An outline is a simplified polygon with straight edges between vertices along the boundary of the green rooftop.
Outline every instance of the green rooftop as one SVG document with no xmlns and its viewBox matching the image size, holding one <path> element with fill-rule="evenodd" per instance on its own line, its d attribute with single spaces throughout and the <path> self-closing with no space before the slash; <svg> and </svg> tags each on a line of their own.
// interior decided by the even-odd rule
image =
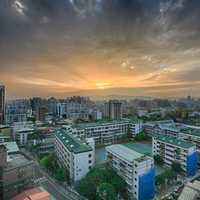
<svg viewBox="0 0 200 200">
<path fill-rule="evenodd" d="M 187 127 L 183 128 L 179 131 L 182 133 L 194 136 L 200 137 L 200 129 L 194 128 Z"/>
<path fill-rule="evenodd" d="M 125 143 L 127 144 L 122 144 L 125 146 L 139 153 L 143 154 L 147 156 L 152 156 L 152 146 L 151 144 L 137 143 Z"/>
<path fill-rule="evenodd" d="M 169 136 L 155 135 L 157 136 L 153 136 L 153 137 L 162 142 L 172 144 L 170 145 L 178 146 L 182 148 L 187 149 L 192 147 L 195 146 L 195 145 L 189 142 L 186 142 L 180 139 L 174 138 L 176 137 Z"/>
<path fill-rule="evenodd" d="M 67 130 L 61 129 L 56 132 L 56 137 L 59 138 L 60 142 L 61 140 L 62 142 L 65 146 L 70 152 L 79 153 L 87 152 L 92 150 L 92 147 L 89 146 L 78 139 L 78 138 L 67 132 Z"/>
</svg>

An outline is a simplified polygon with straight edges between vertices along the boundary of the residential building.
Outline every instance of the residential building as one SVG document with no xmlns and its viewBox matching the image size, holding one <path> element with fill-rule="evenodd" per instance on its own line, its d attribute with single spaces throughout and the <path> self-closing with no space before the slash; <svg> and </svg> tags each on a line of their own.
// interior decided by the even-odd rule
<svg viewBox="0 0 200 200">
<path fill-rule="evenodd" d="M 162 157 L 165 164 L 170 166 L 175 162 L 179 162 L 184 172 L 187 176 L 192 176 L 196 173 L 197 169 L 197 161 L 198 163 L 196 147 L 193 143 L 186 142 L 180 139 L 170 136 L 156 135 L 158 136 L 153 136 L 153 143 L 152 141 L 153 147 L 153 155 L 158 155 Z"/>
<path fill-rule="evenodd" d="M 92 110 L 91 115 L 92 119 L 95 120 L 102 120 L 103 116 L 102 112 L 98 110 Z"/>
<path fill-rule="evenodd" d="M 46 136 L 44 135 L 42 139 L 38 139 L 38 140 L 36 139 L 29 141 L 28 144 L 30 147 L 34 147 L 33 148 L 32 150 L 39 156 L 44 156 L 54 152 L 55 142 L 55 137 L 54 135 L 50 135 Z"/>
<path fill-rule="evenodd" d="M 23 122 L 27 121 L 29 117 L 30 117 L 32 113 L 31 109 L 30 102 L 29 100 L 21 99 L 17 100 L 13 100 L 9 101 L 6 102 L 6 124 L 13 124 L 15 122 Z"/>
<path fill-rule="evenodd" d="M 0 86 L 0 125 L 4 123 L 5 121 L 5 86 L 1 85 Z"/>
<path fill-rule="evenodd" d="M 96 146 L 97 145 L 109 145 L 115 143 L 124 136 L 127 136 L 127 134 L 131 134 L 134 138 L 134 136 L 142 131 L 142 124 L 140 121 L 134 120 L 124 119 L 120 119 L 122 120 L 104 121 L 100 121 L 96 123 L 83 123 L 77 124 L 73 126 L 73 134 L 77 135 L 78 137 L 85 138 L 94 138 Z"/>
<path fill-rule="evenodd" d="M 1 195 L 1 199 L 4 200 L 9 199 L 18 194 L 19 191 L 31 187 L 33 184 L 32 179 L 34 172 L 33 173 L 34 166 L 34 162 L 29 160 L 23 155 L 18 152 L 16 144 L 12 143 L 13 144 L 1 144 L 0 147 L 0 163 L 1 173 L 0 178 L 1 184 L 0 191 Z"/>
<path fill-rule="evenodd" d="M 27 144 L 29 135 L 33 134 L 35 129 L 34 128 L 33 124 L 31 123 L 33 122 L 16 122 L 15 124 L 14 122 L 13 129 L 13 137 L 15 141 L 16 141 L 19 146 L 25 146 Z"/>
<path fill-rule="evenodd" d="M 179 132 L 179 137 L 186 141 L 191 142 L 195 144 L 197 148 L 197 150 L 200 154 L 200 127 L 195 126 L 191 126 L 184 124 L 182 124 Z"/>
<path fill-rule="evenodd" d="M 36 120 L 39 121 L 44 122 L 46 117 L 48 113 L 48 108 L 45 106 L 38 106 L 38 107 L 35 114 L 36 116 Z"/>
<path fill-rule="evenodd" d="M 173 120 L 164 120 L 160 121 L 148 122 L 144 124 L 144 129 L 147 134 L 151 135 L 156 134 L 167 135 L 177 137 L 179 132 L 179 129 L 177 129 L 176 124 Z"/>
<path fill-rule="evenodd" d="M 112 120 L 118 120 L 122 118 L 122 103 L 120 101 L 116 100 L 110 100 L 110 101 L 105 103 L 105 116 Z"/>
<path fill-rule="evenodd" d="M 89 116 L 89 110 L 86 104 L 84 104 L 73 102 L 65 102 L 63 103 L 58 103 L 57 106 L 57 113 L 60 118 L 79 119 L 88 120 Z"/>
<path fill-rule="evenodd" d="M 172 136 L 178 138 L 179 138 L 188 142 L 191 142 L 195 144 L 197 148 L 197 151 L 200 152 L 200 127 L 196 126 L 193 126 L 185 124 L 180 123 L 176 123 L 172 120 L 162 120 L 164 121 L 149 122 L 144 124 L 144 129 L 147 134 L 153 135 L 157 134 L 161 135 Z"/>
<path fill-rule="evenodd" d="M 181 194 L 178 199 L 179 200 L 198 200 L 200 196 L 200 181 L 195 180 L 192 184 L 192 182 L 187 183 L 184 188 Z"/>
<path fill-rule="evenodd" d="M 69 172 L 70 178 L 73 182 L 79 181 L 81 179 L 86 175 L 93 166 L 94 164 L 94 150 L 95 152 L 94 141 L 90 138 L 89 141 L 82 141 L 78 138 L 73 135 L 71 127 L 67 127 L 57 130 L 55 134 L 56 139 L 55 140 L 55 151 L 61 165 Z"/>
<path fill-rule="evenodd" d="M 106 148 L 107 159 L 110 165 L 117 173 L 117 174 L 125 180 L 127 184 L 127 188 L 129 193 L 130 199 L 143 200 L 149 200 L 154 198 L 155 190 L 155 174 L 154 163 L 153 158 L 149 157 L 146 156 L 135 151 L 130 148 L 126 147 L 127 146 L 116 144 L 118 145 L 114 145 L 108 146 Z"/>
</svg>

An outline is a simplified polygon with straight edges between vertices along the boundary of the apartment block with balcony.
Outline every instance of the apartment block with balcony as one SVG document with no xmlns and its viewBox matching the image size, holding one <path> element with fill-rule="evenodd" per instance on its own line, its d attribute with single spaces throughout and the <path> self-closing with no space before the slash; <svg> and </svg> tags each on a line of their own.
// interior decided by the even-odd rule
<svg viewBox="0 0 200 200">
<path fill-rule="evenodd" d="M 157 135 L 158 136 L 153 136 L 153 147 L 152 152 L 153 150 L 153 155 L 160 155 L 163 159 L 164 163 L 169 166 L 171 166 L 173 162 L 177 162 L 180 163 L 182 168 L 184 172 L 187 176 L 192 176 L 196 173 L 197 169 L 197 163 L 198 161 L 197 156 L 197 152 L 195 144 L 183 141 L 183 140 L 171 136 L 167 136 Z"/>
<path fill-rule="evenodd" d="M 94 153 L 95 155 L 94 148 L 94 142 L 91 138 L 87 141 L 83 141 L 73 135 L 72 134 L 70 126 L 68 129 L 64 128 L 57 130 L 55 134 L 55 151 L 61 165 L 69 172 L 70 178 L 73 182 L 79 181 L 81 179 L 86 175 L 93 166 L 94 164 Z"/>
<path fill-rule="evenodd" d="M 142 131 L 142 123 L 139 121 L 135 121 L 127 119 L 121 119 L 123 120 L 103 121 L 95 123 L 88 123 L 78 124 L 74 126 L 73 125 L 74 130 L 74 134 L 78 135 L 79 137 L 86 138 L 94 138 L 96 146 L 97 145 L 110 145 L 116 143 L 120 138 L 129 133 L 134 137 L 134 136 Z"/>
<path fill-rule="evenodd" d="M 106 147 L 106 149 L 107 159 L 110 165 L 117 173 L 117 174 L 125 180 L 127 184 L 127 188 L 129 195 L 130 199 L 143 200 L 149 200 L 154 198 L 155 190 L 155 173 L 154 162 L 152 158 L 139 153 L 123 145 L 115 144 L 117 145 L 113 145 Z"/>
</svg>

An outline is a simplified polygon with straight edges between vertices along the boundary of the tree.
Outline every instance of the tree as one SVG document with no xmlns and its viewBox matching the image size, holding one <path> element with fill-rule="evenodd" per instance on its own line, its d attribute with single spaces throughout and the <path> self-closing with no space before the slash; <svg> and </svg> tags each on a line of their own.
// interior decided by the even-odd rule
<svg viewBox="0 0 200 200">
<path fill-rule="evenodd" d="M 178 174 L 180 174 L 183 170 L 180 163 L 175 161 L 175 162 L 172 163 L 171 167 L 174 172 Z"/>
<path fill-rule="evenodd" d="M 51 157 L 48 156 L 43 157 L 40 161 L 40 163 L 43 167 L 48 169 L 51 164 L 51 160 L 49 158 Z"/>
<path fill-rule="evenodd" d="M 138 134 L 137 134 L 134 139 L 137 141 L 143 141 L 151 139 L 150 138 L 146 133 L 142 132 Z"/>
<path fill-rule="evenodd" d="M 94 168 L 81 180 L 80 180 L 76 186 L 77 191 L 82 195 L 89 199 L 90 200 L 94 200 L 98 199 L 97 190 L 99 190 L 99 187 L 104 183 L 112 185 L 112 186 L 117 193 L 121 195 L 124 199 L 128 199 L 126 198 L 127 196 L 126 183 L 121 177 L 119 177 L 113 169 L 107 166 L 105 167 L 99 167 Z"/>
<path fill-rule="evenodd" d="M 56 180 L 61 181 L 59 182 L 64 182 L 69 180 L 68 174 L 67 171 L 62 168 L 59 167 L 56 171 L 55 176 Z"/>
<path fill-rule="evenodd" d="M 97 199 L 102 200 L 115 200 L 117 199 L 117 195 L 115 191 L 113 186 L 109 183 L 103 183 L 98 187 L 97 192 Z"/>
<path fill-rule="evenodd" d="M 155 163 L 159 165 L 163 165 L 164 163 L 163 158 L 159 155 L 155 155 L 154 158 Z"/>
<path fill-rule="evenodd" d="M 165 182 L 165 177 L 162 173 L 160 176 L 159 174 L 156 178 L 156 185 L 163 185 Z"/>
</svg>

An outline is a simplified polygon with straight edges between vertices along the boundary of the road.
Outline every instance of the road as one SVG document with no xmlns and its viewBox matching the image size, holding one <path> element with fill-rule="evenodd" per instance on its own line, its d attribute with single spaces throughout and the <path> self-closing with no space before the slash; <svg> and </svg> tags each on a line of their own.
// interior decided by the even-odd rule
<svg viewBox="0 0 200 200">
<path fill-rule="evenodd" d="M 87 200 L 87 199 L 81 196 L 73 189 L 69 186 L 65 186 L 65 187 L 60 184 L 53 178 L 42 168 L 38 162 L 29 152 L 25 151 L 21 152 L 24 154 L 32 160 L 33 160 L 35 164 L 34 171 L 34 175 L 33 182 L 37 185 L 42 187 L 46 190 L 56 198 L 56 200 Z"/>
</svg>

